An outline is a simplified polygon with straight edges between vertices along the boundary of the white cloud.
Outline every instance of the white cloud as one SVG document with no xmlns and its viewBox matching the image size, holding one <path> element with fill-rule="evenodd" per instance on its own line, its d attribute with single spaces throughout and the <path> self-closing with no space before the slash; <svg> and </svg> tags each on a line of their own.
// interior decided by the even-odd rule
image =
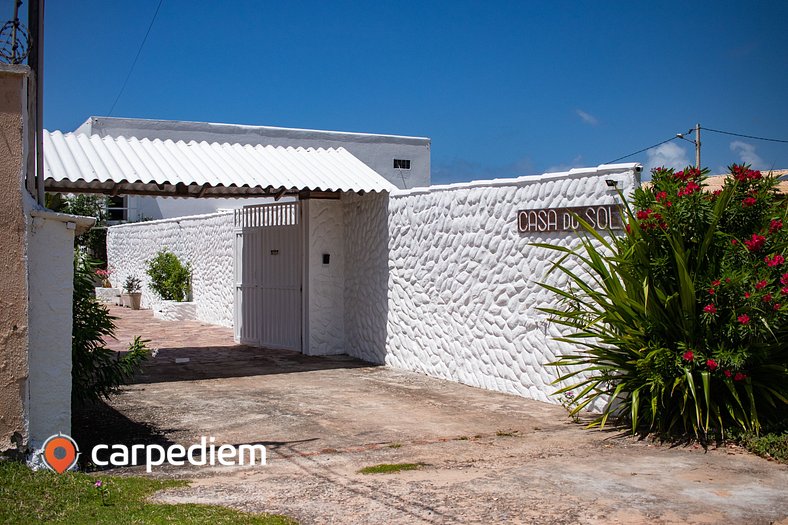
<svg viewBox="0 0 788 525">
<path fill-rule="evenodd" d="M 598 123 L 598 119 L 594 116 L 589 113 L 584 111 L 580 109 L 576 109 L 576 114 L 580 117 L 582 121 L 589 125 L 596 126 Z"/>
<path fill-rule="evenodd" d="M 682 169 L 690 164 L 688 154 L 686 150 L 673 142 L 669 142 L 647 151 L 647 159 L 644 171 L 646 174 L 650 174 L 652 169 L 656 167 L 661 167 L 678 169 Z"/>
<path fill-rule="evenodd" d="M 761 157 L 755 152 L 755 146 L 745 142 L 736 140 L 730 143 L 730 150 L 737 154 L 742 162 L 749 164 L 755 169 L 764 169 L 765 163 Z"/>
</svg>

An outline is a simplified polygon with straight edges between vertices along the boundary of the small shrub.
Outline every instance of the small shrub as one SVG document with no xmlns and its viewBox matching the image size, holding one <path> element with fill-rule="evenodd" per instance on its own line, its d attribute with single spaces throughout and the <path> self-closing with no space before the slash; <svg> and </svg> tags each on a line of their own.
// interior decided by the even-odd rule
<svg viewBox="0 0 788 525">
<path fill-rule="evenodd" d="M 97 264 L 77 251 L 74 264 L 73 320 L 72 333 L 72 399 L 75 404 L 82 404 L 108 397 L 118 391 L 121 385 L 128 383 L 150 353 L 145 341 L 138 337 L 130 344 L 128 353 L 121 355 L 105 347 L 104 338 L 114 337 L 114 317 L 110 315 L 108 309 L 94 298 L 93 278 Z"/>
<path fill-rule="evenodd" d="M 733 165 L 722 191 L 712 194 L 702 191 L 706 172 L 691 168 L 681 171 L 655 169 L 651 186 L 635 190 L 633 210 L 626 206 L 626 234 L 607 239 L 581 220 L 584 235 L 578 250 L 542 244 L 563 254 L 553 268 L 569 276 L 569 290 L 543 285 L 561 298 L 560 308 L 545 308 L 552 321 L 569 329 L 568 335 L 558 339 L 579 347 L 577 351 L 561 356 L 554 364 L 563 368 L 559 381 L 575 382 L 555 393 L 576 392 L 573 415 L 604 396 L 610 400 L 593 425 L 604 426 L 609 417 L 629 419 L 633 431 L 655 431 L 665 435 L 692 434 L 705 441 L 710 433 L 720 436 L 731 427 L 759 434 L 762 425 L 784 419 L 788 405 L 788 233 L 785 203 L 776 196 L 774 179 L 744 166 Z M 577 274 L 565 264 L 566 257 L 577 258 L 590 275 Z"/>
<path fill-rule="evenodd" d="M 760 436 L 750 433 L 740 436 L 737 441 L 748 450 L 760 456 L 768 458 L 772 458 L 782 463 L 788 463 L 788 431 L 781 433 L 770 433 Z"/>
<path fill-rule="evenodd" d="M 190 289 L 191 272 L 189 264 L 182 264 L 176 255 L 170 252 L 166 249 L 163 249 L 151 260 L 147 262 L 147 268 L 146 273 L 151 278 L 150 288 L 165 300 L 184 301 L 188 296 Z"/>
</svg>

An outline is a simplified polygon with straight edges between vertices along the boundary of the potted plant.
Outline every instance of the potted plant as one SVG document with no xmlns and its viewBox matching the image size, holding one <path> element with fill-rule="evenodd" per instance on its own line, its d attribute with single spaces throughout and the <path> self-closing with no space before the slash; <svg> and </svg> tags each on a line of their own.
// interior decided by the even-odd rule
<svg viewBox="0 0 788 525">
<path fill-rule="evenodd" d="M 106 268 L 108 269 L 97 269 L 95 272 L 97 276 L 102 282 L 102 287 L 107 288 L 112 288 L 109 277 L 112 273 L 112 269 Z"/>
<path fill-rule="evenodd" d="M 141 280 L 137 277 L 133 275 L 128 275 L 124 283 L 124 293 L 122 297 L 123 307 L 129 307 L 134 310 L 139 310 L 141 303 Z"/>
</svg>

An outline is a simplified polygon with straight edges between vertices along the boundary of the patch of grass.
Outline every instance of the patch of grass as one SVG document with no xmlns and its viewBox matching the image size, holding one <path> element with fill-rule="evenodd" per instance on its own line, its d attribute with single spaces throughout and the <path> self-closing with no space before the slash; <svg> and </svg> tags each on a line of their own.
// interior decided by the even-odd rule
<svg viewBox="0 0 788 525">
<path fill-rule="evenodd" d="M 462 436 L 455 438 L 455 440 L 469 440 L 469 437 L 467 436 Z"/>
<path fill-rule="evenodd" d="M 515 430 L 499 430 L 496 432 L 496 436 L 501 437 L 513 437 L 518 435 L 519 431 Z"/>
<path fill-rule="evenodd" d="M 0 523 L 26 523 L 59 522 L 73 524 L 118 523 L 143 523 L 150 524 L 177 523 L 244 524 L 269 525 L 296 525 L 295 521 L 285 516 L 261 514 L 250 514 L 219 506 L 191 504 L 166 504 L 148 503 L 147 499 L 158 490 L 187 486 L 188 482 L 180 480 L 162 480 L 140 477 L 111 477 L 69 472 L 62 474 L 46 471 L 33 472 L 23 464 L 14 462 L 0 462 Z M 104 505 L 101 495 L 94 485 L 99 479 L 109 492 Z"/>
<path fill-rule="evenodd" d="M 422 463 L 399 463 L 397 464 L 381 464 L 362 468 L 358 472 L 362 474 L 383 474 L 394 473 L 402 471 L 417 470 L 425 465 Z"/>
<path fill-rule="evenodd" d="M 741 445 L 751 452 L 760 456 L 768 458 L 772 458 L 781 463 L 788 463 L 788 431 L 781 433 L 771 433 L 762 435 L 758 437 L 750 433 L 739 436 L 738 441 Z"/>
<path fill-rule="evenodd" d="M 387 446 L 390 448 L 394 448 L 395 449 L 403 447 L 401 443 L 393 442 L 395 443 L 391 443 Z"/>
</svg>

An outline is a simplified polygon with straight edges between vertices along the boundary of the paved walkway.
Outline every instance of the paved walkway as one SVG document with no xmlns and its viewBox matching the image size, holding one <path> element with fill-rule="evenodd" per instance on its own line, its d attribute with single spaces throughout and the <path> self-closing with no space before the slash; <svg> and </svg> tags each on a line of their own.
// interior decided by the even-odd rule
<svg viewBox="0 0 788 525">
<path fill-rule="evenodd" d="M 233 344 L 231 330 L 192 322 L 153 321 L 150 312 L 117 309 L 119 345 L 140 334 L 161 350 L 137 381 L 112 401 L 107 425 L 133 441 L 150 432 L 158 439 L 190 446 L 202 435 L 214 436 L 219 443 L 265 443 L 270 463 L 264 467 L 167 467 L 154 475 L 192 478 L 192 486 L 159 494 L 160 501 L 216 503 L 246 510 L 289 514 L 303 523 L 384 524 L 455 523 L 771 523 L 788 517 L 788 468 L 729 447 L 705 452 L 697 447 L 661 447 L 608 432 L 588 431 L 569 421 L 561 407 L 366 364 L 348 357 L 314 358 L 290 352 L 256 349 Z M 359 475 L 358 470 L 364 466 L 403 462 L 424 464 L 420 470 L 384 475 Z M 142 429 L 139 434 L 125 432 L 125 427 Z M 188 363 L 176 363 L 176 358 L 189 358 Z"/>
</svg>

